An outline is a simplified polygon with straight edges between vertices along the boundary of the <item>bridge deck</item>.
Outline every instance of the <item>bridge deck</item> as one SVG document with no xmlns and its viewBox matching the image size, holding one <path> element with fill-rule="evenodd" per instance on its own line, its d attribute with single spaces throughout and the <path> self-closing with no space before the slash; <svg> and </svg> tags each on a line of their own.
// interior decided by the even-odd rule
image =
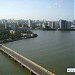
<svg viewBox="0 0 75 75">
<path fill-rule="evenodd" d="M 55 74 L 49 71 L 37 64 L 23 56 L 13 50 L 12 50 L 9 48 L 1 44 L 0 45 L 0 50 L 1 50 L 6 53 L 14 59 L 20 63 L 27 68 L 32 72 L 37 75 L 55 75 Z"/>
</svg>

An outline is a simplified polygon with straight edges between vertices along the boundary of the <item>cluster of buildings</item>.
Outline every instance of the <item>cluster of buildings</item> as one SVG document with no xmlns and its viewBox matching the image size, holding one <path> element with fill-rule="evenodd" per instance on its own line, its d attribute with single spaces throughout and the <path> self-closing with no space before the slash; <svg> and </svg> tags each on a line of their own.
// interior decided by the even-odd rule
<svg viewBox="0 0 75 75">
<path fill-rule="evenodd" d="M 56 29 L 54 30 L 58 29 L 62 30 L 67 29 L 75 29 L 75 20 L 73 21 L 62 20 L 56 21 L 51 21 L 41 20 L 43 21 L 37 20 L 29 20 L 31 19 L 27 20 L 21 20 L 23 19 L 19 20 L 15 20 L 13 19 L 14 20 L 8 19 L 10 20 L 3 19 L 1 20 L 0 21 L 0 29 Z"/>
<path fill-rule="evenodd" d="M 59 29 L 71 29 L 72 22 L 70 21 L 63 20 L 59 20 Z"/>
</svg>

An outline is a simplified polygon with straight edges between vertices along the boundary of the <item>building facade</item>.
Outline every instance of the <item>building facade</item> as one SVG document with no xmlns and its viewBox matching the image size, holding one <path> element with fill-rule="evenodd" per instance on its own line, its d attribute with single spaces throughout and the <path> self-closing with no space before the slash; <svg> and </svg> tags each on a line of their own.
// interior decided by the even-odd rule
<svg viewBox="0 0 75 75">
<path fill-rule="evenodd" d="M 59 25 L 60 29 L 70 29 L 71 25 L 71 22 L 64 20 L 59 20 Z"/>
</svg>

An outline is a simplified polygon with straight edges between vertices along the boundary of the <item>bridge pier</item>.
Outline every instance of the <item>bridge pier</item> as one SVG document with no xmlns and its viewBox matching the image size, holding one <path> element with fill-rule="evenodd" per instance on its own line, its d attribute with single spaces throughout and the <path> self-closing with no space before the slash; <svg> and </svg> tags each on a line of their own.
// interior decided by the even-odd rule
<svg viewBox="0 0 75 75">
<path fill-rule="evenodd" d="M 8 56 L 9 58 L 13 58 L 9 55 Z"/>
<path fill-rule="evenodd" d="M 4 52 L 0 49 L 0 50 L 3 54 Z"/>
<path fill-rule="evenodd" d="M 14 59 L 15 62 L 19 62 L 18 61 Z"/>
<path fill-rule="evenodd" d="M 35 75 L 37 74 L 34 74 L 30 69 L 30 75 L 32 74 Z"/>
<path fill-rule="evenodd" d="M 8 55 L 8 54 L 4 52 L 4 51 L 0 49 L 0 51 L 4 54 Z"/>
<path fill-rule="evenodd" d="M 24 68 L 27 68 L 23 65 L 20 65 Z"/>
<path fill-rule="evenodd" d="M 4 52 L 4 54 L 8 55 L 7 54 L 7 53 Z"/>
<path fill-rule="evenodd" d="M 4 52 L 1 50 L 0 48 L 0 52 Z"/>
</svg>

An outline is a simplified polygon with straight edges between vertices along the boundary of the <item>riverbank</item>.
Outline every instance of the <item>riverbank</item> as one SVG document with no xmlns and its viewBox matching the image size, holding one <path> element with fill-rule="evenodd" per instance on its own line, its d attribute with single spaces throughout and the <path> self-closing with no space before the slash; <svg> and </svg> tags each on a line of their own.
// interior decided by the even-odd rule
<svg viewBox="0 0 75 75">
<path fill-rule="evenodd" d="M 31 36 L 27 35 L 24 37 L 12 39 L 8 39 L 0 40 L 0 44 L 5 43 L 16 41 L 24 39 L 34 38 L 38 36 L 37 34 L 32 34 L 34 35 L 29 35 Z"/>
<path fill-rule="evenodd" d="M 37 37 L 38 35 L 34 33 L 30 30 L 0 30 L 0 43 L 4 43 L 11 42 L 24 39 L 33 38 Z"/>
<path fill-rule="evenodd" d="M 41 29 L 44 31 L 58 31 L 56 30 L 61 31 L 75 31 L 75 29 Z"/>
</svg>

